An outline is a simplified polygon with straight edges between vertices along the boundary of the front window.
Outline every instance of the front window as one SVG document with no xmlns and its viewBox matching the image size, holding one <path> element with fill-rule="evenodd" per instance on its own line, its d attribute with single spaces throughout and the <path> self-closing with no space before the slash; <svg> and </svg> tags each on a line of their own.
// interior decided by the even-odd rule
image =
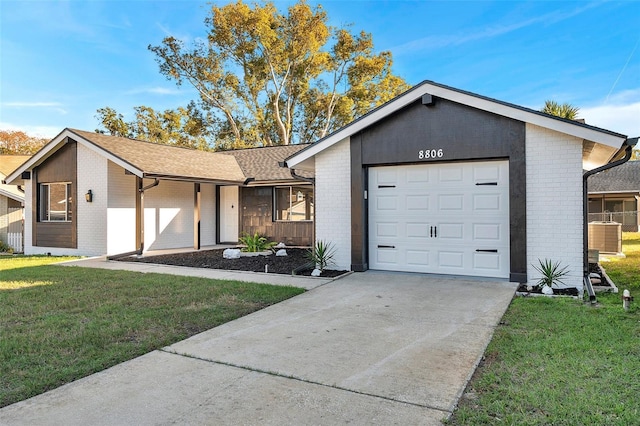
<svg viewBox="0 0 640 426">
<path fill-rule="evenodd" d="M 45 222 L 69 222 L 72 218 L 72 204 L 71 183 L 49 183 L 40 185 L 39 220 Z"/>
<path fill-rule="evenodd" d="M 313 220 L 314 210 L 313 187 L 309 186 L 291 186 L 289 187 L 279 187 L 275 188 L 274 196 L 275 220 L 280 221 L 309 221 Z"/>
</svg>

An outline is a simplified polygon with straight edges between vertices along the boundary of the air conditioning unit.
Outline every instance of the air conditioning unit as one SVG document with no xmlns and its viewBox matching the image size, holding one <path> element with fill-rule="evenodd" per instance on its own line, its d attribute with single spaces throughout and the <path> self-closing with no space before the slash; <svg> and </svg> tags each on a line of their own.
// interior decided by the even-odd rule
<svg viewBox="0 0 640 426">
<path fill-rule="evenodd" d="M 622 253 L 622 226 L 620 223 L 612 222 L 592 222 L 588 224 L 588 233 L 589 249 L 597 249 L 601 253 Z"/>
</svg>

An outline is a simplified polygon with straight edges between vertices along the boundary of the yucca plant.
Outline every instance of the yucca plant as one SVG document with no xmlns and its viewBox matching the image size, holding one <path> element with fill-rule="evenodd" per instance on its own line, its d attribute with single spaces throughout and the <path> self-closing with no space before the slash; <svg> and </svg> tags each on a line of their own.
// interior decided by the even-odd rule
<svg viewBox="0 0 640 426">
<path fill-rule="evenodd" d="M 257 232 L 252 235 L 245 233 L 245 235 L 239 238 L 240 243 L 246 246 L 241 249 L 244 252 L 259 252 L 271 249 L 276 243 L 274 242 L 269 242 L 267 238 L 262 236 Z"/>
<path fill-rule="evenodd" d="M 549 259 L 542 260 L 538 259 L 540 266 L 534 265 L 533 266 L 541 275 L 541 277 L 536 284 L 539 287 L 546 285 L 550 287 L 557 286 L 560 284 L 565 285 L 565 284 L 562 280 L 569 272 L 567 266 L 561 267 L 561 262 L 553 262 Z"/>
<path fill-rule="evenodd" d="M 307 257 L 315 266 L 315 267 L 321 271 L 324 271 L 329 265 L 336 264 L 333 260 L 335 253 L 335 248 L 332 243 L 328 243 L 321 240 L 318 240 L 312 249 L 308 250 Z"/>
</svg>

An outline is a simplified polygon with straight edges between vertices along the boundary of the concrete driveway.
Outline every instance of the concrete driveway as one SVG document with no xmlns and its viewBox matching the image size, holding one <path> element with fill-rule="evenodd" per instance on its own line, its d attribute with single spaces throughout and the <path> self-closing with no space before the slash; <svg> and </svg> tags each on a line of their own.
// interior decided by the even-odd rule
<svg viewBox="0 0 640 426">
<path fill-rule="evenodd" d="M 159 350 L 28 400 L 0 409 L 0 424 L 19 425 L 60 424 L 71 425 L 244 424 L 278 425 L 293 424 L 438 424 L 451 413 L 513 295 L 517 285 L 513 283 L 444 278 L 413 274 L 369 272 L 350 275 L 283 302 Z"/>
</svg>

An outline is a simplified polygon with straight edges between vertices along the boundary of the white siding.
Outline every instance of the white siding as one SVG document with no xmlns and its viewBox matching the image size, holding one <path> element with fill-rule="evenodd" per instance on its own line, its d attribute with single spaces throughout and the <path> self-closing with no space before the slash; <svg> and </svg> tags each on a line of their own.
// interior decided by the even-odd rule
<svg viewBox="0 0 640 426">
<path fill-rule="evenodd" d="M 108 235 L 107 254 L 111 255 L 128 252 L 135 250 L 136 231 L 135 226 L 135 217 L 136 179 L 134 175 L 125 174 L 125 170 L 109 160 L 108 165 L 108 205 L 106 226 Z"/>
<path fill-rule="evenodd" d="M 567 286 L 582 289 L 583 232 L 582 203 L 582 141 L 577 138 L 533 125 L 526 124 L 526 164 L 527 182 L 526 186 L 527 196 L 526 208 L 527 212 L 527 248 L 528 278 L 530 283 L 535 283 L 540 275 L 532 266 L 538 264 L 538 259 L 557 261 L 568 267 L 570 274 L 564 281 Z"/>
<path fill-rule="evenodd" d="M 316 191 L 315 197 L 316 205 L 316 240 L 321 240 L 334 244 L 336 249 L 336 255 L 334 259 L 337 269 L 351 270 L 351 189 L 350 184 L 351 180 L 350 165 L 350 139 L 345 139 L 320 153 L 315 157 Z"/>
</svg>

